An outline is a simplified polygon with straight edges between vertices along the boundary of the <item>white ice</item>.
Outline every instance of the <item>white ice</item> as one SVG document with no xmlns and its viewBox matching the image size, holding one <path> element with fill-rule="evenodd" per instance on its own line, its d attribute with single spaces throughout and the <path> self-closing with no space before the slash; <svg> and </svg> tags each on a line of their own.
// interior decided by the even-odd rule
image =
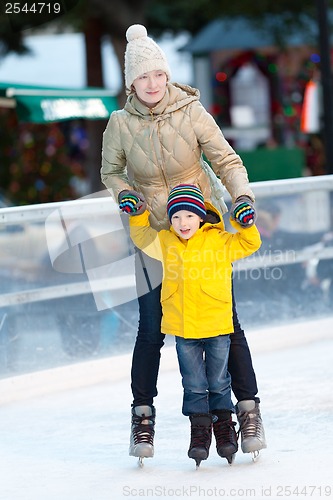
<svg viewBox="0 0 333 500">
<path fill-rule="evenodd" d="M 128 456 L 131 393 L 130 388 L 130 354 L 41 372 L 0 381 L 1 406 L 0 485 L 0 500 L 115 500 L 129 498 L 274 498 L 320 499 L 333 497 L 332 465 L 333 449 L 332 431 L 333 413 L 333 317 L 247 332 L 259 385 L 262 411 L 269 448 L 262 451 L 257 462 L 253 463 L 250 456 L 239 451 L 232 466 L 217 456 L 213 441 L 209 458 L 196 471 L 194 461 L 188 458 L 189 428 L 188 419 L 181 414 L 182 390 L 173 346 L 163 347 L 159 386 L 159 394 L 155 401 L 157 412 L 155 458 L 146 460 L 142 470 L 137 465 L 137 459 Z"/>
</svg>

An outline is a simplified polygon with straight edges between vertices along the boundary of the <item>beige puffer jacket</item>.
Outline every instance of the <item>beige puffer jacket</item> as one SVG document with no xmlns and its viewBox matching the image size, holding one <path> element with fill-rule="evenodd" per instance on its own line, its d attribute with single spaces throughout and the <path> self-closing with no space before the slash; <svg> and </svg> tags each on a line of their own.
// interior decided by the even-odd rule
<svg viewBox="0 0 333 500">
<path fill-rule="evenodd" d="M 249 195 L 254 201 L 254 196 L 249 186 L 247 172 L 240 158 L 225 139 L 220 129 L 213 118 L 205 109 L 199 101 L 199 91 L 189 86 L 168 83 L 165 97 L 151 110 L 140 102 L 135 93 L 129 96 L 124 109 L 113 112 L 103 135 L 101 178 L 106 187 L 113 192 L 116 200 L 120 191 L 127 189 L 133 189 L 144 195 L 150 212 L 150 223 L 156 230 L 169 228 L 166 210 L 167 197 L 172 187 L 181 183 L 196 184 L 202 191 L 206 200 L 211 201 L 211 192 L 209 180 L 202 168 L 202 153 L 206 156 L 215 172 L 220 178 L 234 201 L 241 195 Z"/>
</svg>

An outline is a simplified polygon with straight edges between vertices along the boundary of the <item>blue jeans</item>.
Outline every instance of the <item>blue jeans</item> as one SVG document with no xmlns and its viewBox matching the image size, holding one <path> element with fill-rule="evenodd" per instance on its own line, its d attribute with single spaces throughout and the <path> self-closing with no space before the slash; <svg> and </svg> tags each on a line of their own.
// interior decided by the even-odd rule
<svg viewBox="0 0 333 500">
<path fill-rule="evenodd" d="M 192 415 L 198 413 L 209 413 L 215 410 L 227 410 L 234 411 L 234 407 L 231 399 L 231 379 L 228 369 L 228 361 L 230 341 L 230 335 L 221 335 L 216 337 L 201 339 L 186 339 L 176 336 L 176 346 L 180 370 L 182 377 L 182 383 L 184 391 L 182 413 L 186 416 Z"/>
<path fill-rule="evenodd" d="M 136 281 L 139 309 L 139 326 L 132 358 L 131 385 L 133 396 L 133 406 L 142 405 L 153 405 L 153 400 L 157 395 L 157 381 L 160 362 L 160 352 L 164 342 L 165 335 L 161 333 L 161 325 L 162 311 L 160 299 L 161 286 L 155 283 L 161 283 L 162 269 L 161 263 L 138 251 L 135 256 L 136 270 Z M 233 316 L 234 332 L 230 336 L 230 346 L 228 370 L 231 376 L 232 391 L 238 401 L 249 399 L 260 400 L 256 396 L 258 390 L 250 352 L 244 332 L 240 325 L 236 311 L 235 300 L 233 300 Z"/>
</svg>

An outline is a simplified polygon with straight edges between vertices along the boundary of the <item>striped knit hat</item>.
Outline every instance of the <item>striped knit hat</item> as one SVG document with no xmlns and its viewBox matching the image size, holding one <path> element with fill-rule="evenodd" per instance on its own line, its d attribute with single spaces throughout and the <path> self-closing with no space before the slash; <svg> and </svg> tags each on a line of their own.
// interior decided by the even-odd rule
<svg viewBox="0 0 333 500">
<path fill-rule="evenodd" d="M 204 202 L 204 198 L 202 193 L 199 188 L 194 185 L 188 184 L 181 184 L 176 186 L 171 190 L 168 198 L 167 207 L 167 211 L 170 222 L 173 215 L 177 212 L 181 210 L 186 210 L 196 214 L 201 218 L 205 218 L 206 214 L 206 210 Z"/>
</svg>

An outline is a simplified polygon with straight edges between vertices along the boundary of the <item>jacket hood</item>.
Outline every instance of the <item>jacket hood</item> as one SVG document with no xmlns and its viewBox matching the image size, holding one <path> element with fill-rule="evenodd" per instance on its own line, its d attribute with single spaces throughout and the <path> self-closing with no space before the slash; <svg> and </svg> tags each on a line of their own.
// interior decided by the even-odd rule
<svg viewBox="0 0 333 500">
<path fill-rule="evenodd" d="M 225 230 L 224 222 L 221 214 L 218 209 L 209 202 L 205 201 L 205 205 L 207 213 L 207 220 L 203 223 L 204 224 L 200 227 L 205 230 L 212 226 L 217 228 L 221 230 Z"/>
<path fill-rule="evenodd" d="M 175 83 L 168 83 L 167 85 L 166 92 L 162 100 L 153 108 L 149 108 L 138 99 L 136 93 L 130 94 L 125 104 L 124 109 L 130 114 L 139 116 L 142 118 L 146 118 L 151 120 L 152 116 L 156 116 L 173 112 L 185 106 L 194 101 L 198 101 L 200 97 L 200 91 L 188 85 L 186 85 Z"/>
</svg>

